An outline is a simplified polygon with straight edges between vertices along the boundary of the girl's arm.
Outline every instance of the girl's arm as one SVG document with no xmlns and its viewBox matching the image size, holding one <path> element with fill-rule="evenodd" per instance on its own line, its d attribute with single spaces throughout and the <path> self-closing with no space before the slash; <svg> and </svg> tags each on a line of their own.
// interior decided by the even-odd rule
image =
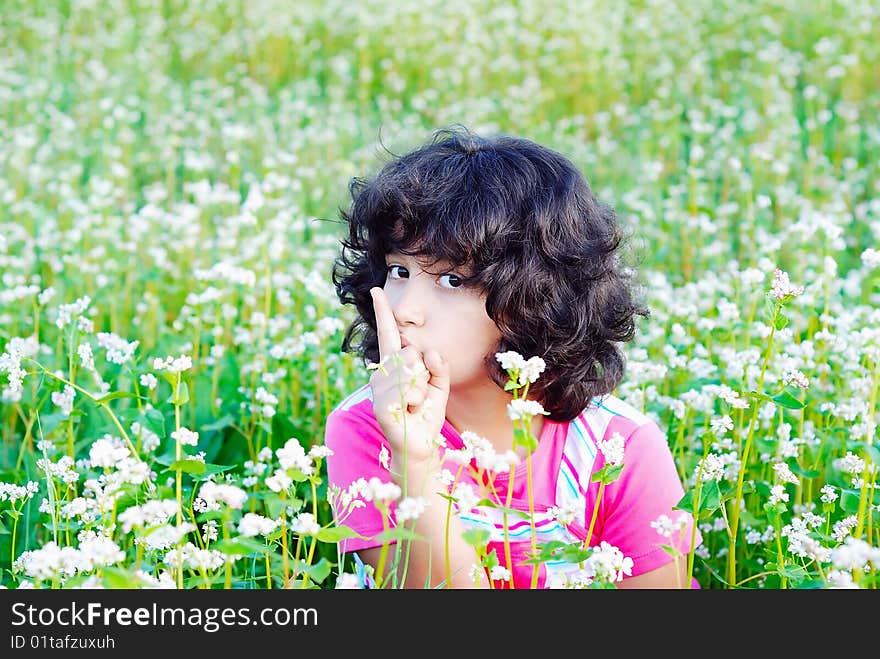
<svg viewBox="0 0 880 659">
<path fill-rule="evenodd" d="M 446 587 L 446 556 L 448 500 L 438 495 L 433 474 L 425 475 L 425 470 L 417 466 L 407 471 L 420 473 L 410 473 L 409 486 L 425 478 L 427 485 L 422 491 L 429 504 L 417 520 L 406 522 L 406 528 L 411 529 L 422 539 L 413 540 L 409 546 L 409 561 L 405 567 L 406 545 L 402 544 L 397 583 L 406 588 L 427 588 Z M 475 583 L 471 573 L 471 566 L 478 563 L 475 549 L 462 539 L 463 529 L 458 516 L 450 512 L 448 536 L 451 588 L 488 588 L 488 579 L 482 567 L 478 571 L 479 582 Z M 381 548 L 369 548 L 358 552 L 364 562 L 371 564 L 374 568 L 378 566 Z M 393 583 L 388 574 L 395 552 L 393 545 L 388 551 L 384 580 L 388 583 Z M 413 491 L 421 491 L 417 486 Z M 401 582 L 405 573 L 405 583 Z"/>
<path fill-rule="evenodd" d="M 686 558 L 673 561 L 651 571 L 635 576 L 626 578 L 615 584 L 619 589 L 674 589 L 689 588 L 691 584 L 687 583 L 687 563 Z"/>
</svg>

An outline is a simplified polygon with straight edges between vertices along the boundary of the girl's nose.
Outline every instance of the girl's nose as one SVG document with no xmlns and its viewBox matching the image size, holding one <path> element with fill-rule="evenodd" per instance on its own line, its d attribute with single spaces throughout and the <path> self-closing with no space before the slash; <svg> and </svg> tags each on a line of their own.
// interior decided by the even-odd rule
<svg viewBox="0 0 880 659">
<path fill-rule="evenodd" d="M 401 326 L 411 325 L 420 326 L 424 321 L 424 302 L 426 298 L 425 291 L 421 290 L 420 285 L 414 278 L 409 278 L 405 284 L 396 286 L 395 295 L 389 300 L 395 317 Z"/>
</svg>

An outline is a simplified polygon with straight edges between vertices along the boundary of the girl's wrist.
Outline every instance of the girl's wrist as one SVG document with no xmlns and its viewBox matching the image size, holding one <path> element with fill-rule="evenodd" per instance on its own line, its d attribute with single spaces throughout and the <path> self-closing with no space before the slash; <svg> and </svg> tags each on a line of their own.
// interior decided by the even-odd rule
<svg viewBox="0 0 880 659">
<path fill-rule="evenodd" d="M 439 474 L 439 466 L 433 463 L 430 457 L 426 458 L 413 458 L 408 456 L 405 465 L 402 458 L 398 459 L 392 458 L 390 464 L 391 475 L 397 484 L 402 485 L 406 482 L 410 491 L 414 488 L 418 488 L 432 480 Z"/>
</svg>

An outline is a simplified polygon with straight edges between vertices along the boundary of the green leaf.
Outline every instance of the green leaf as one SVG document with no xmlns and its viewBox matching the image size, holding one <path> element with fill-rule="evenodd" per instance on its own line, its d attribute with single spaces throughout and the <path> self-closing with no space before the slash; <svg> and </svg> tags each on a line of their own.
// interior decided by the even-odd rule
<svg viewBox="0 0 880 659">
<path fill-rule="evenodd" d="M 783 391 L 770 399 L 780 406 L 789 409 L 803 409 L 807 404 L 799 400 L 787 392 Z"/>
<path fill-rule="evenodd" d="M 494 549 L 483 557 L 481 562 L 483 567 L 487 568 L 490 572 L 493 567 L 500 565 L 496 550 Z"/>
<path fill-rule="evenodd" d="M 278 519 L 281 515 L 286 503 L 277 493 L 268 490 L 259 494 L 263 497 L 266 510 L 267 516 L 274 519 Z"/>
<path fill-rule="evenodd" d="M 175 392 L 172 390 L 172 395 L 165 401 L 176 406 L 182 406 L 189 402 L 189 396 L 188 387 L 185 381 L 181 381 L 175 397 Z"/>
<path fill-rule="evenodd" d="M 786 565 L 781 568 L 777 569 L 777 573 L 782 576 L 795 581 L 799 581 L 808 576 L 807 570 L 801 566 L 792 564 L 790 565 Z"/>
<path fill-rule="evenodd" d="M 131 392 L 118 391 L 106 395 L 102 397 L 95 400 L 95 403 L 100 405 L 115 399 L 124 398 L 139 398 L 137 395 Z"/>
<path fill-rule="evenodd" d="M 165 471 L 179 471 L 195 475 L 203 474 L 206 470 L 206 464 L 197 460 L 183 459 L 171 463 Z"/>
<path fill-rule="evenodd" d="M 781 311 L 776 317 L 774 322 L 774 326 L 777 331 L 784 329 L 788 324 L 788 319 Z"/>
<path fill-rule="evenodd" d="M 205 468 L 202 473 L 200 472 L 203 477 L 206 477 L 215 474 L 224 472 L 234 468 L 234 465 L 224 465 L 209 463 L 202 463 Z"/>
<path fill-rule="evenodd" d="M 421 541 L 426 539 L 413 531 L 402 526 L 398 526 L 386 531 L 381 532 L 374 537 L 374 540 L 382 543 L 383 544 L 390 541 L 408 540 L 412 541 L 414 540 Z"/>
<path fill-rule="evenodd" d="M 553 560 L 561 560 L 570 563 L 578 563 L 585 560 L 589 557 L 592 552 L 590 548 L 585 549 L 580 542 L 568 543 L 560 541 L 551 541 L 538 546 L 539 551 L 520 562 L 530 564 L 538 564 Z"/>
<path fill-rule="evenodd" d="M 461 535 L 468 544 L 474 547 L 480 547 L 485 546 L 489 543 L 490 536 L 489 532 L 485 528 L 479 527 L 474 528 L 470 528 Z"/>
<path fill-rule="evenodd" d="M 821 475 L 821 470 L 815 469 L 808 469 L 801 467 L 801 465 L 795 461 L 789 465 L 793 473 L 804 478 L 810 479 L 815 478 Z"/>
<path fill-rule="evenodd" d="M 303 561 L 294 561 L 295 568 L 308 575 L 311 580 L 319 584 L 323 582 L 330 573 L 332 565 L 326 558 L 322 557 L 317 564 L 309 565 Z"/>
<path fill-rule="evenodd" d="M 104 587 L 108 589 L 132 589 L 143 588 L 144 582 L 128 570 L 111 566 L 101 567 L 101 580 Z"/>
<path fill-rule="evenodd" d="M 347 526 L 342 525 L 321 529 L 316 536 L 320 542 L 335 543 L 341 541 L 339 540 L 350 538 L 363 538 L 365 537 Z"/>
<path fill-rule="evenodd" d="M 513 447 L 514 451 L 518 447 L 524 447 L 529 452 L 536 450 L 538 445 L 538 440 L 534 437 L 530 431 L 522 428 L 515 428 L 514 431 Z"/>
<path fill-rule="evenodd" d="M 682 555 L 680 550 L 673 546 L 662 544 L 659 546 L 670 556 L 674 558 Z"/>
<path fill-rule="evenodd" d="M 205 431 L 209 431 L 220 430 L 233 424 L 235 420 L 231 415 L 225 415 L 219 419 L 209 424 L 204 425 L 200 426 L 200 430 Z"/>
<path fill-rule="evenodd" d="M 860 494 L 861 494 L 859 490 L 847 489 L 842 489 L 840 499 L 839 501 L 841 509 L 845 512 L 850 513 L 857 513 L 859 509 Z"/>
<path fill-rule="evenodd" d="M 616 465 L 607 465 L 601 470 L 605 472 L 603 480 L 606 485 L 612 483 L 618 479 L 624 467 L 623 463 Z"/>
<path fill-rule="evenodd" d="M 698 517 L 712 513 L 720 507 L 721 503 L 721 493 L 717 482 L 713 480 L 702 483 L 700 490 L 700 497 L 696 507 Z M 689 489 L 681 499 L 673 508 L 678 509 L 693 513 L 694 509 L 694 497 L 696 489 Z"/>
</svg>

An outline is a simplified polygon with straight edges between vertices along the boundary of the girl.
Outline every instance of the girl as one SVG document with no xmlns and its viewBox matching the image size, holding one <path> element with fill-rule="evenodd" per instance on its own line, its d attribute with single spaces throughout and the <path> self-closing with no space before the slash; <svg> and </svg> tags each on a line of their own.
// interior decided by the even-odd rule
<svg viewBox="0 0 880 659">
<path fill-rule="evenodd" d="M 550 541 L 611 551 L 619 558 L 617 587 L 680 587 L 686 583 L 686 555 L 691 546 L 693 519 L 673 508 L 684 494 L 664 435 L 655 423 L 611 394 L 624 376 L 624 358 L 617 344 L 634 338 L 635 316 L 649 312 L 633 300 L 631 278 L 619 259 L 621 233 L 611 208 L 596 199 L 582 174 L 565 156 L 531 141 L 508 136 L 480 137 L 464 129 L 438 131 L 430 142 L 387 163 L 373 180 L 353 179 L 351 207 L 341 213 L 350 228 L 332 275 L 340 302 L 354 304 L 358 313 L 341 346 L 376 364 L 369 383 L 351 394 L 327 417 L 325 442 L 334 454 L 326 459 L 330 488 L 359 493 L 369 501 L 358 509 L 333 500 L 337 521 L 360 534 L 339 544 L 374 569 L 379 585 L 518 588 L 585 585 L 584 564 L 549 555 L 538 564 L 526 561 Z M 409 498 L 405 509 L 383 503 L 376 484 L 397 484 Z M 416 535 L 399 543 L 398 515 Z M 527 427 L 517 434 L 514 420 L 525 408 Z M 466 541 L 466 530 L 483 530 L 483 542 Z M 512 404 L 526 392 L 532 403 Z M 389 542 L 404 550 L 388 552 Z M 450 515 L 450 494 L 457 500 Z"/>
</svg>

